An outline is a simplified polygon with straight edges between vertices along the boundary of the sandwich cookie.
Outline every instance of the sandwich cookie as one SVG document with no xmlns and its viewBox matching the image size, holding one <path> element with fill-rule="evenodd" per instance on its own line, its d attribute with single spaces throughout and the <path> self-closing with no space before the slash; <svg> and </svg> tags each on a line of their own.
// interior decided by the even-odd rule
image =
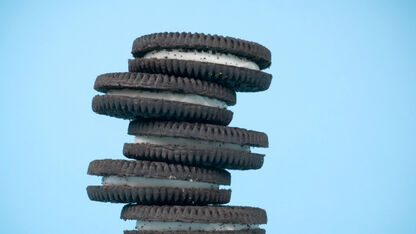
<svg viewBox="0 0 416 234">
<path fill-rule="evenodd" d="M 233 113 L 226 108 L 236 103 L 236 95 L 234 91 L 221 85 L 214 83 L 196 79 L 157 74 L 139 73 L 128 73 L 110 73 L 101 75 L 97 77 L 94 87 L 97 91 L 105 93 L 105 95 L 98 95 L 93 98 L 92 105 L 93 110 L 97 113 L 125 119 L 146 118 L 181 121 L 215 123 L 213 124 L 227 125 L 231 121 Z"/>
<path fill-rule="evenodd" d="M 138 72 L 157 73 L 196 78 L 217 82 L 241 92 L 253 92 L 266 90 L 270 86 L 272 75 L 259 70 L 267 68 L 271 65 L 271 54 L 269 50 L 260 44 L 230 37 L 197 33 L 156 33 L 143 36 L 136 39 L 133 44 L 132 53 L 135 59 L 129 60 L 129 71 L 134 72 Z"/>
<path fill-rule="evenodd" d="M 124 234 L 148 234 L 152 233 L 159 234 L 200 234 L 204 233 L 233 234 L 264 234 L 266 231 L 258 226 L 267 223 L 267 217 L 266 213 L 263 209 L 250 207 L 228 206 L 154 206 L 132 205 L 127 205 L 122 208 L 121 218 L 125 220 L 136 220 L 136 230 L 124 231 Z"/>
<path fill-rule="evenodd" d="M 123 149 L 123 153 L 126 157 L 134 159 L 154 161 L 162 161 L 181 164 L 205 167 L 213 167 L 233 169 L 258 169 L 263 165 L 264 155 L 250 152 L 252 147 L 268 147 L 268 140 L 267 135 L 263 133 L 240 128 L 230 127 L 209 124 L 166 121 L 136 120 L 129 123 L 128 134 L 136 136 L 134 143 L 126 143 Z"/>
<path fill-rule="evenodd" d="M 95 160 L 90 163 L 88 170 L 89 175 L 103 176 L 101 186 L 88 186 L 87 191 L 89 198 L 96 201 L 120 203 L 157 204 L 176 204 L 185 205 L 208 204 L 221 204 L 228 203 L 230 199 L 231 190 L 227 189 L 221 189 L 219 185 L 230 185 L 230 173 L 224 170 L 190 167 L 182 165 L 169 164 L 161 162 L 135 161 L 105 159 L 103 160 Z"/>
</svg>

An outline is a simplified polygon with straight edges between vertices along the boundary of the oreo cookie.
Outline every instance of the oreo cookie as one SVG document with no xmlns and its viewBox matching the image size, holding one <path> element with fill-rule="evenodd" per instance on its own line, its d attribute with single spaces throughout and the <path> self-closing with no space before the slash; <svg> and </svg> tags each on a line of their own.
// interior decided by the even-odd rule
<svg viewBox="0 0 416 234">
<path fill-rule="evenodd" d="M 103 176 L 101 186 L 88 186 L 87 191 L 89 198 L 96 201 L 119 203 L 160 204 L 192 205 L 201 204 L 224 204 L 229 202 L 230 198 L 231 190 L 227 189 L 221 189 L 219 185 L 230 185 L 230 175 L 226 170 L 191 167 L 174 164 L 169 164 L 161 162 L 117 160 L 105 159 L 103 160 L 95 160 L 90 163 L 88 170 L 88 174 L 92 175 Z"/>
<path fill-rule="evenodd" d="M 133 41 L 132 53 L 134 57 L 144 57 L 148 52 L 172 49 L 181 49 L 201 51 L 205 51 L 209 50 L 213 52 L 222 53 L 227 53 L 236 56 L 255 62 L 260 69 L 268 68 L 271 64 L 271 54 L 269 50 L 263 46 L 257 43 L 244 40 L 216 35 L 212 35 L 200 33 L 172 33 L 166 32 L 164 33 L 155 33 L 139 37 Z"/>
<path fill-rule="evenodd" d="M 271 63 L 271 54 L 269 50 L 260 44 L 230 37 L 226 37 L 215 35 L 209 35 L 197 33 L 156 33 L 137 38 L 133 44 L 132 53 L 135 59 L 129 61 L 129 71 L 134 72 L 138 72 L 157 73 L 203 79 L 219 83 L 241 92 L 253 92 L 266 90 L 270 85 L 272 76 L 259 70 L 269 67 Z"/>
<path fill-rule="evenodd" d="M 152 233 L 159 234 L 200 234 L 204 233 L 243 234 L 264 234 L 266 231 L 258 226 L 267 223 L 267 216 L 265 211 L 259 208 L 235 206 L 154 206 L 132 205 L 125 205 L 121 213 L 121 218 L 125 220 L 137 220 L 136 227 L 137 230 L 128 231 L 124 231 L 124 234 L 148 234 Z"/>
<path fill-rule="evenodd" d="M 252 131 L 240 128 L 222 126 L 209 124 L 167 121 L 136 120 L 129 123 L 128 134 L 135 136 L 135 143 L 125 143 L 123 153 L 128 158 L 143 160 L 162 161 L 173 163 L 177 163 L 196 166 L 226 168 L 231 169 L 258 169 L 263 165 L 264 155 L 250 152 L 250 147 L 268 147 L 268 139 L 266 134 L 260 132 Z"/>
<path fill-rule="evenodd" d="M 137 73 L 110 73 L 101 75 L 97 77 L 94 87 L 97 91 L 107 93 L 104 95 L 98 95 L 93 98 L 92 105 L 93 110 L 97 113 L 125 119 L 150 118 L 164 120 L 169 120 L 213 123 L 222 125 L 226 125 L 231 121 L 233 113 L 225 108 L 230 105 L 234 105 L 236 101 L 236 96 L 234 91 L 218 84 L 191 78 L 178 77 L 159 74 Z"/>
</svg>

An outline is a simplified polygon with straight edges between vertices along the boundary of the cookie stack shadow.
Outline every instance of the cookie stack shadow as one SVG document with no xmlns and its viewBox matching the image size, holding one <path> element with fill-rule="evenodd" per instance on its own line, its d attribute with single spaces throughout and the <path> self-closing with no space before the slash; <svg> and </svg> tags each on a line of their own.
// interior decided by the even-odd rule
<svg viewBox="0 0 416 234">
<path fill-rule="evenodd" d="M 93 98 L 92 107 L 95 113 L 131 120 L 128 127 L 128 134 L 134 136 L 134 142 L 124 144 L 123 151 L 126 160 L 105 159 L 91 161 L 87 174 L 102 176 L 102 185 L 86 187 L 90 199 L 95 201 L 119 203 L 126 203 L 121 212 L 121 219 L 136 220 L 136 230 L 123 232 L 127 234 L 139 233 L 190 233 L 231 233 L 235 234 L 252 233 L 266 233 L 259 225 L 267 223 L 266 212 L 260 208 L 240 206 L 226 206 L 231 196 L 231 174 L 225 169 L 238 170 L 260 169 L 263 165 L 264 155 L 251 152 L 251 147 L 268 147 L 268 139 L 266 134 L 241 128 L 227 127 L 232 119 L 233 114 L 227 107 L 236 104 L 236 92 L 254 92 L 266 90 L 271 82 L 271 75 L 260 70 L 270 67 L 271 55 L 268 49 L 256 43 L 229 37 L 191 33 L 156 33 L 137 38 L 134 42 L 132 52 L 134 59 L 129 60 L 129 72 L 103 74 L 97 77 L 94 88 L 101 93 Z"/>
</svg>

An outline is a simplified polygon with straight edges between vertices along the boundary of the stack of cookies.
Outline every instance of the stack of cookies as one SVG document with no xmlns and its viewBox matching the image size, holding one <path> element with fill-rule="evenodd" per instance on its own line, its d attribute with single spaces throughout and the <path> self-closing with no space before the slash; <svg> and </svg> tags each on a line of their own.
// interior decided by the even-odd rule
<svg viewBox="0 0 416 234">
<path fill-rule="evenodd" d="M 268 49 L 256 43 L 224 36 L 186 33 L 157 33 L 139 37 L 134 41 L 132 52 L 134 59 L 129 60 L 129 72 L 104 74 L 97 77 L 94 88 L 105 94 L 94 96 L 92 106 L 95 113 L 131 120 L 128 127 L 128 134 L 135 136 L 133 143 L 125 143 L 122 154 L 130 160 L 105 159 L 92 161 L 88 169 L 88 174 L 102 176 L 102 186 L 87 186 L 87 193 L 91 200 L 105 202 L 126 203 L 121 213 L 121 219 L 137 220 L 136 230 L 123 232 L 127 234 L 164 233 L 168 234 L 181 233 L 185 234 L 208 233 L 266 233 L 259 225 L 267 223 L 265 210 L 252 207 L 221 205 L 230 202 L 231 191 L 228 187 L 231 182 L 231 175 L 226 169 L 244 170 L 260 168 L 263 164 L 264 155 L 251 152 L 250 147 L 268 147 L 268 139 L 264 133 L 228 126 L 234 114 L 226 108 L 236 103 L 236 91 L 245 92 L 265 91 L 271 83 L 271 75 L 261 71 L 271 65 L 271 55 Z"/>
</svg>

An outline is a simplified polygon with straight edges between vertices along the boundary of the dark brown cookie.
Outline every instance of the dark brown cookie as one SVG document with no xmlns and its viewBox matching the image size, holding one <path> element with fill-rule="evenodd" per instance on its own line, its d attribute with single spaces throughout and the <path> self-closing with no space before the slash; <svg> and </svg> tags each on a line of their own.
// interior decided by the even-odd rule
<svg viewBox="0 0 416 234">
<path fill-rule="evenodd" d="M 230 106 L 236 104 L 236 95 L 234 91 L 219 84 L 202 80 L 183 77 L 179 77 L 160 74 L 138 73 L 125 72 L 121 73 L 109 73 L 98 76 L 93 87 L 100 92 L 105 92 L 116 89 L 137 89 L 142 90 L 165 91 L 169 91 L 177 93 L 192 94 L 213 98 L 226 102 Z"/>
<path fill-rule="evenodd" d="M 244 92 L 252 92 L 263 91 L 269 88 L 272 79 L 272 75 L 261 71 L 244 68 L 211 63 L 170 59 L 147 59 L 138 58 L 129 60 L 129 72 L 137 72 L 154 73 L 193 78 L 201 79 L 222 84 L 237 91 Z"/>
<path fill-rule="evenodd" d="M 173 204 L 178 205 L 192 205 L 197 204 L 201 205 L 210 204 L 224 204 L 230 202 L 231 191 L 223 189 L 220 190 L 216 189 L 187 188 L 151 187 L 142 187 L 138 188 L 127 186 L 87 186 L 87 192 L 90 199 L 96 201 L 118 203 L 136 203 L 146 205 L 152 204 L 165 205 Z"/>
<path fill-rule="evenodd" d="M 171 163 L 175 163 L 187 165 L 213 167 L 244 170 L 251 169 L 258 169 L 262 167 L 264 160 L 264 155 L 236 150 L 212 147 L 183 146 L 177 145 L 160 145 L 136 143 L 124 143 L 123 153 L 126 157 L 139 160 L 160 161 Z"/>
<path fill-rule="evenodd" d="M 193 205 L 198 204 L 202 205 L 209 204 L 224 204 L 229 202 L 231 194 L 231 190 L 221 189 L 217 185 L 230 185 L 230 175 L 227 171 L 219 169 L 200 168 L 174 164 L 169 164 L 161 162 L 116 160 L 108 159 L 102 160 L 95 160 L 90 163 L 88 170 L 88 174 L 93 175 L 105 176 L 103 181 L 103 186 L 88 186 L 87 191 L 89 198 L 96 201 L 122 203 L 157 204 Z M 110 178 L 110 182 L 104 183 L 105 178 Z M 133 184 L 135 179 L 140 181 Z M 130 183 L 126 182 L 130 179 Z"/>
<path fill-rule="evenodd" d="M 267 223 L 267 216 L 265 211 L 259 208 L 238 206 L 155 206 L 133 205 L 125 205 L 121 213 L 121 219 L 130 219 L 146 221 L 180 222 L 216 223 L 252 224 L 263 224 Z"/>
<path fill-rule="evenodd" d="M 93 98 L 92 105 L 93 112 L 114 117 L 126 119 L 149 118 L 163 120 L 168 120 L 212 123 L 222 125 L 228 125 L 232 119 L 233 113 L 226 109 L 175 101 L 161 100 L 149 98 L 143 98 L 112 95 L 98 95 Z"/>
<path fill-rule="evenodd" d="M 231 181 L 231 176 L 229 172 L 221 169 L 217 169 L 194 167 L 177 164 L 170 164 L 162 162 L 158 162 L 134 160 L 126 160 L 105 159 L 101 160 L 95 160 L 89 163 L 88 172 L 89 175 L 106 176 L 114 175 L 117 176 L 137 176 L 149 178 L 154 178 L 184 180 L 189 181 L 204 182 L 225 185 L 230 185 Z"/>
<path fill-rule="evenodd" d="M 164 33 L 156 33 L 143 36 L 136 39 L 133 44 L 132 53 L 134 57 L 141 57 L 147 53 L 154 50 L 169 49 L 183 49 L 207 51 L 208 50 L 215 52 L 230 54 L 246 58 L 256 63 L 262 69 L 269 67 L 271 63 L 271 54 L 269 50 L 260 44 L 235 38 L 216 35 L 212 35 L 199 33 L 170 33 L 166 32 Z"/>
<path fill-rule="evenodd" d="M 266 134 L 259 132 L 233 127 L 228 127 L 216 125 L 199 123 L 178 122 L 168 121 L 137 120 L 136 120 L 130 122 L 128 129 L 128 134 L 133 135 L 137 135 L 171 137 L 187 138 L 206 141 L 210 141 L 243 145 L 261 147 L 268 147 L 268 139 Z"/>
<path fill-rule="evenodd" d="M 144 221 L 167 222 L 199 223 L 206 224 L 218 223 L 219 224 L 230 224 L 251 225 L 267 224 L 267 217 L 266 212 L 262 209 L 249 207 L 227 206 L 154 206 L 132 205 L 125 205 L 121 213 L 121 218 L 124 219 Z M 195 230 L 191 232 L 181 231 L 153 232 L 156 233 L 185 233 L 189 234 L 198 233 L 232 233 L 236 234 L 245 233 L 264 233 L 264 230 L 259 228 L 253 228 L 253 229 L 233 231 L 232 232 L 222 231 L 204 231 L 199 232 Z M 126 233 L 151 233 L 148 231 L 130 231 Z"/>
</svg>

